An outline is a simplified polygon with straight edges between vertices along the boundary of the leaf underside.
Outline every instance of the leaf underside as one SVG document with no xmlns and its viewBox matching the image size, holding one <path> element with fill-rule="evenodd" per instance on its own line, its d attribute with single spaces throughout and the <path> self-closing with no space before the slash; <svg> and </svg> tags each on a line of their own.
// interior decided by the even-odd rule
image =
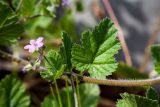
<svg viewBox="0 0 160 107">
<path fill-rule="evenodd" d="M 117 39 L 117 31 L 113 23 L 110 19 L 106 18 L 102 21 L 101 21 L 99 25 L 95 27 L 92 31 L 89 31 L 89 30 L 84 33 L 83 32 L 81 44 L 82 45 L 76 44 L 73 45 L 71 55 L 72 53 L 72 62 L 76 69 L 82 72 L 86 70 L 89 72 L 91 77 L 99 79 L 104 79 L 107 77 L 105 76 L 111 75 L 113 71 L 115 71 L 117 67 L 117 63 L 114 57 L 113 56 L 117 53 L 120 48 L 120 44 L 118 40 Z"/>
</svg>

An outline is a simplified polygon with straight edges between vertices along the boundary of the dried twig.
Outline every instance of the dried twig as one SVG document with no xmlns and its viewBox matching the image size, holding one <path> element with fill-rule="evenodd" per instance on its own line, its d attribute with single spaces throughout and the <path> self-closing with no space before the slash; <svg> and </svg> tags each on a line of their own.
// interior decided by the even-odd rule
<svg viewBox="0 0 160 107">
<path fill-rule="evenodd" d="M 155 41 L 157 37 L 159 32 L 160 32 L 160 19 L 159 17 L 157 23 L 159 24 L 156 24 L 156 26 L 152 34 L 151 35 L 150 39 L 149 40 L 145 49 L 144 56 L 143 57 L 143 61 L 139 68 L 140 73 L 141 72 L 144 72 L 146 66 L 147 66 L 150 54 L 150 47 Z"/>
<path fill-rule="evenodd" d="M 113 21 L 115 25 L 118 30 L 118 37 L 120 41 L 122 46 L 122 50 L 123 50 L 126 62 L 129 66 L 132 66 L 132 62 L 130 54 L 127 46 L 124 38 L 124 35 L 121 28 L 115 15 L 109 2 L 109 0 L 103 0 L 104 4 L 106 8 L 106 10 L 107 10 L 109 15 Z"/>
</svg>

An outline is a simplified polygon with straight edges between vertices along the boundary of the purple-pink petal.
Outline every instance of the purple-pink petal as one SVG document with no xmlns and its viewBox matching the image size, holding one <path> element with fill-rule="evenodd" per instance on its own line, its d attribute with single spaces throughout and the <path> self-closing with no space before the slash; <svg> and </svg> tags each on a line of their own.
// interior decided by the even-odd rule
<svg viewBox="0 0 160 107">
<path fill-rule="evenodd" d="M 33 45 L 37 42 L 34 40 L 30 40 L 30 44 Z"/>
<path fill-rule="evenodd" d="M 43 37 L 39 37 L 36 41 L 36 43 L 41 42 L 42 42 L 44 38 Z"/>
<path fill-rule="evenodd" d="M 30 46 L 29 50 L 27 50 L 31 53 L 32 53 L 37 49 L 33 46 Z"/>
<path fill-rule="evenodd" d="M 29 49 L 30 45 L 27 45 L 23 48 L 25 49 Z"/>
</svg>

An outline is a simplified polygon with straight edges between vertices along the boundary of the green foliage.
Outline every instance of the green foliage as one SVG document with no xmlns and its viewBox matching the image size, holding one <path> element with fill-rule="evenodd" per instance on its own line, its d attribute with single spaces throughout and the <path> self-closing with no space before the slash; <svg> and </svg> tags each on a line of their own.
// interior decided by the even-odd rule
<svg viewBox="0 0 160 107">
<path fill-rule="evenodd" d="M 98 85 L 92 84 L 85 84 L 87 83 L 79 85 L 80 96 L 81 100 L 80 98 L 81 106 L 84 107 L 96 107 L 98 103 L 98 100 L 100 92 Z M 71 100 L 71 107 L 73 107 L 74 100 L 72 94 L 72 90 L 70 86 L 69 89 L 69 90 L 67 88 L 67 87 L 61 90 L 61 95 L 62 103 L 64 107 L 68 107 L 67 104 L 68 104 L 67 100 L 68 102 L 67 97 L 67 91 L 69 91 L 70 98 Z M 47 96 L 42 104 L 43 106 L 41 107 L 58 107 L 54 105 L 56 105 L 56 101 L 55 103 L 53 96 L 49 95 L 50 96 Z M 49 105 L 48 102 L 51 102 Z"/>
<path fill-rule="evenodd" d="M 116 105 L 118 107 L 145 107 L 143 106 L 148 107 L 159 107 L 158 101 L 146 98 L 147 97 L 144 97 L 132 94 L 124 93 L 125 94 L 121 94 L 122 99 L 120 101 L 119 99 Z"/>
<path fill-rule="evenodd" d="M 151 47 L 151 51 L 153 59 L 154 67 L 155 71 L 159 73 L 160 75 L 160 45 L 154 45 Z"/>
<path fill-rule="evenodd" d="M 50 96 L 45 97 L 44 101 L 41 103 L 41 107 L 58 107 L 58 106 L 54 99 L 52 95 L 48 95 Z"/>
<path fill-rule="evenodd" d="M 111 75 L 112 72 L 116 70 L 117 66 L 117 63 L 114 57 L 113 56 L 117 53 L 120 48 L 120 44 L 118 40 L 117 39 L 117 31 L 113 23 L 110 19 L 106 18 L 102 21 L 101 21 L 99 25 L 95 27 L 93 31 L 86 31 L 84 34 L 83 32 L 82 43 L 81 45 L 75 44 L 73 45 L 72 50 L 72 62 L 76 69 L 82 72 L 86 70 L 90 73 L 90 76 L 96 78 L 100 79 L 104 79 L 107 77 L 105 76 Z"/>
<path fill-rule="evenodd" d="M 159 101 L 159 97 L 158 93 L 154 88 L 150 87 L 151 88 L 148 88 L 146 95 L 147 98 L 150 99 Z"/>
<path fill-rule="evenodd" d="M 147 79 L 148 77 L 148 75 L 144 73 L 140 73 L 140 71 L 139 71 L 135 68 L 129 66 L 123 63 L 119 63 L 118 67 L 116 71 L 117 72 L 113 72 L 119 77 L 117 78 L 123 78 L 138 79 Z"/>
<path fill-rule="evenodd" d="M 14 8 L 16 8 L 17 13 L 22 17 L 28 18 L 33 16 L 40 15 L 45 15 L 53 17 L 55 13 L 56 7 L 59 6 L 59 2 L 55 0 L 13 0 L 12 2 L 14 6 Z"/>
<path fill-rule="evenodd" d="M 50 80 L 48 81 L 53 81 L 55 79 L 59 78 L 63 73 L 66 67 L 66 66 L 63 62 L 63 60 L 60 54 L 57 52 L 53 50 L 50 50 L 47 55 L 46 57 L 48 61 L 46 61 L 45 65 L 47 69 L 46 71 L 42 72 L 41 71 L 41 76 L 45 79 Z"/>
<path fill-rule="evenodd" d="M 16 76 L 12 75 L 9 75 L 7 76 L 3 79 L 1 80 L 0 85 L 0 107 L 29 107 L 30 101 L 30 96 L 28 96 L 28 94 L 26 92 L 25 88 L 23 84 Z"/>
<path fill-rule="evenodd" d="M 9 45 L 15 43 L 17 39 L 24 30 L 23 29 L 22 24 L 21 26 L 18 22 L 18 20 L 16 16 L 9 6 L 4 3 L 0 1 L 0 45 Z"/>
<path fill-rule="evenodd" d="M 62 42 L 63 40 L 62 45 L 60 48 L 60 53 L 64 60 L 64 62 L 67 66 L 68 71 L 69 70 L 72 68 L 71 59 L 71 54 L 72 42 L 68 36 L 68 34 L 64 32 L 62 34 Z"/>
</svg>

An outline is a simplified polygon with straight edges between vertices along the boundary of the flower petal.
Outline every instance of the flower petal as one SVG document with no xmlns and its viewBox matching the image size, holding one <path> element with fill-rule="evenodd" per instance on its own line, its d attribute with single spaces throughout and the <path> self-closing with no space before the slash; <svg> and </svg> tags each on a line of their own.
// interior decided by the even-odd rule
<svg viewBox="0 0 160 107">
<path fill-rule="evenodd" d="M 31 45 L 27 45 L 23 47 L 25 48 L 23 49 L 29 49 Z"/>
<path fill-rule="evenodd" d="M 36 41 L 36 43 L 42 42 L 44 38 L 43 37 L 39 37 Z"/>
<path fill-rule="evenodd" d="M 30 40 L 30 44 L 32 45 L 36 44 L 36 41 L 34 40 Z"/>
<path fill-rule="evenodd" d="M 32 53 L 37 49 L 33 46 L 30 46 L 29 51 L 31 53 Z"/>
</svg>

